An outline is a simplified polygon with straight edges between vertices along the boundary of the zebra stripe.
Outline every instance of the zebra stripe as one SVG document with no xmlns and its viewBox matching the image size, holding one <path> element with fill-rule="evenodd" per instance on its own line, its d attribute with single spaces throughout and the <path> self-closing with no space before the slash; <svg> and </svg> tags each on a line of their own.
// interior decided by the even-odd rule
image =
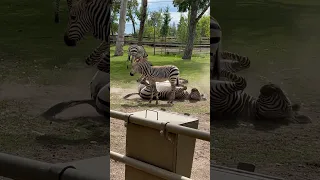
<svg viewBox="0 0 320 180">
<path fill-rule="evenodd" d="M 97 39 L 103 41 L 90 56 L 86 60 L 87 65 L 95 65 L 100 59 L 100 66 L 106 67 L 110 60 L 110 13 L 112 5 L 111 6 L 112 0 L 80 0 L 72 4 L 69 15 L 69 19 L 66 30 L 64 36 L 64 41 L 66 45 L 71 46 L 76 46 L 77 42 L 80 41 L 87 32 L 92 32 L 93 36 Z M 105 55 L 102 59 L 101 57 L 103 53 L 108 55 Z M 109 72 L 109 70 L 104 70 L 105 72 Z"/>
<path fill-rule="evenodd" d="M 136 44 L 132 44 L 134 45 L 130 45 L 128 49 L 128 61 L 132 61 L 131 62 L 135 60 L 135 58 L 140 58 L 140 57 L 144 58 L 148 57 L 148 55 L 143 46 L 140 46 Z M 131 56 L 131 60 L 130 58 Z"/>
<path fill-rule="evenodd" d="M 93 77 L 90 83 L 90 85 L 91 99 L 95 101 L 96 110 L 98 113 L 107 117 L 109 117 L 110 105 L 110 74 L 102 71 L 97 71 L 95 75 Z"/>
<path fill-rule="evenodd" d="M 224 62 L 228 62 L 224 59 L 231 60 L 232 60 L 233 63 L 225 63 L 226 66 L 233 64 L 234 64 L 232 68 L 232 66 L 228 67 L 230 68 L 229 71 L 233 72 L 237 72 L 241 70 L 249 68 L 251 63 L 248 57 L 246 56 L 242 56 L 236 53 L 234 53 L 226 51 L 222 51 L 221 53 L 220 51 L 220 55 L 222 59 L 221 61 L 221 65 Z M 222 66 L 221 68 L 223 68 Z"/>
<path fill-rule="evenodd" d="M 130 74 L 132 77 L 137 72 L 143 75 L 145 80 L 149 80 L 148 81 L 152 87 L 151 89 L 156 92 L 156 97 L 157 99 L 157 95 L 156 82 L 162 82 L 168 80 L 170 80 L 169 81 L 171 85 L 171 95 L 170 99 L 167 103 L 172 103 L 175 98 L 175 91 L 176 83 L 177 83 L 179 79 L 178 78 L 180 73 L 178 68 L 177 67 L 173 65 L 159 66 L 151 66 L 149 62 L 145 59 L 143 58 L 139 58 L 141 59 L 136 59 L 133 64 L 131 69 Z M 153 98 L 151 97 L 149 102 L 151 102 Z M 151 96 L 154 94 L 152 93 L 151 92 Z M 156 101 L 156 105 L 157 103 L 159 101 Z"/>
<path fill-rule="evenodd" d="M 60 19 L 59 17 L 60 7 L 60 0 L 55 0 L 55 13 L 54 11 L 55 20 L 54 18 L 55 23 L 59 23 Z M 72 0 L 66 0 L 67 2 L 68 11 L 70 12 L 70 10 L 72 6 Z"/>
<path fill-rule="evenodd" d="M 281 88 L 271 83 L 263 86 L 260 89 L 260 94 L 258 98 L 253 97 L 242 91 L 246 86 L 246 81 L 243 77 L 235 75 L 236 74 L 221 69 L 221 74 L 230 80 L 231 82 L 212 80 L 211 83 L 210 98 L 211 96 L 211 111 L 213 114 L 213 119 L 225 118 L 241 118 L 264 119 L 274 119 L 291 118 L 294 112 L 293 111 L 291 102 L 281 89 Z"/>
<path fill-rule="evenodd" d="M 221 28 L 217 20 L 211 16 L 210 17 L 210 52 L 211 70 L 211 79 L 215 78 L 219 79 L 220 77 L 220 57 L 219 55 L 221 43 L 222 33 Z"/>
</svg>

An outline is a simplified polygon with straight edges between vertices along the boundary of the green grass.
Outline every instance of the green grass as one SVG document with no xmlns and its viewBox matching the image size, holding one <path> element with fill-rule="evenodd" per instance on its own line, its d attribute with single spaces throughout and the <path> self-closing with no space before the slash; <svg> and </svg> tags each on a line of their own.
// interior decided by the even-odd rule
<svg viewBox="0 0 320 180">
<path fill-rule="evenodd" d="M 210 70 L 210 64 L 209 55 L 195 56 L 192 57 L 192 60 L 182 60 L 180 56 L 169 56 L 153 55 L 153 48 L 149 47 L 145 47 L 148 54 L 148 58 L 155 66 L 168 65 L 174 65 L 178 67 L 180 71 L 180 76 L 184 78 L 189 80 L 189 82 L 193 82 L 203 78 L 203 77 L 208 75 Z M 124 46 L 124 55 L 115 57 L 114 54 L 115 47 L 113 46 L 111 49 L 111 66 L 110 68 L 111 74 L 110 78 L 112 86 L 118 86 L 125 87 L 131 84 L 141 76 L 137 74 L 133 77 L 129 75 L 130 70 L 130 63 L 127 63 L 127 52 L 128 46 Z M 127 70 L 127 64 L 129 67 Z"/>
</svg>

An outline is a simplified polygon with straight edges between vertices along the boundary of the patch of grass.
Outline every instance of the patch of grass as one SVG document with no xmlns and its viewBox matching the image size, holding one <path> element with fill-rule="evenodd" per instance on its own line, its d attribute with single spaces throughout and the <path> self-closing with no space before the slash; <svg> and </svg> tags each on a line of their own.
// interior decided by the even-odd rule
<svg viewBox="0 0 320 180">
<path fill-rule="evenodd" d="M 210 73 L 210 63 L 209 54 L 201 57 L 192 57 L 192 60 L 182 60 L 180 56 L 169 56 L 153 55 L 153 51 L 151 47 L 145 47 L 148 54 L 148 58 L 151 63 L 156 66 L 167 65 L 174 65 L 178 67 L 180 71 L 180 77 L 182 77 L 189 80 L 189 82 L 197 81 Z M 128 46 L 123 46 L 124 52 L 124 56 L 113 56 L 115 48 L 114 45 L 111 49 L 111 65 L 110 69 L 111 73 L 110 79 L 111 83 L 111 86 L 127 87 L 131 85 L 140 77 L 140 74 L 137 74 L 133 77 L 129 75 L 130 70 L 130 63 L 127 63 L 127 52 Z M 127 70 L 127 64 L 129 67 Z"/>
</svg>

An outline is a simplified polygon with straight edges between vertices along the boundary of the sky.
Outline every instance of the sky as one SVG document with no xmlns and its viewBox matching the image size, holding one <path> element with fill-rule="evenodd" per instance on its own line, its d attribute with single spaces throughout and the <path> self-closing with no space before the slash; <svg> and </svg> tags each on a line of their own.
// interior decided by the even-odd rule
<svg viewBox="0 0 320 180">
<path fill-rule="evenodd" d="M 148 0 L 148 7 L 149 11 L 156 11 L 160 9 L 161 8 L 165 9 L 168 5 L 171 18 L 170 24 L 172 24 L 174 22 L 176 24 L 178 24 L 180 17 L 181 14 L 187 15 L 187 13 L 182 13 L 178 12 L 177 8 L 173 6 L 173 0 Z M 132 23 L 128 22 L 126 23 L 125 32 L 126 34 L 130 34 L 133 32 Z M 139 21 L 137 20 L 136 28 L 138 29 L 139 27 Z M 206 12 L 206 14 L 209 14 L 210 11 L 210 7 Z M 140 7 L 141 1 L 141 0 L 138 0 L 138 1 Z"/>
</svg>

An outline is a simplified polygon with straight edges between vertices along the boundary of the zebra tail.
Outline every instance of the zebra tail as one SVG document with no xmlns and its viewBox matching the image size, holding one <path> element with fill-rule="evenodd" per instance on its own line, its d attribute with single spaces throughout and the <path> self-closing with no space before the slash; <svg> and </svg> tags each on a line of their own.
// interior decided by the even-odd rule
<svg viewBox="0 0 320 180">
<path fill-rule="evenodd" d="M 137 95 L 135 94 L 139 95 L 139 93 L 130 93 L 132 94 L 127 94 L 127 95 L 123 97 L 123 99 L 127 99 L 129 97 L 133 95 Z"/>
<path fill-rule="evenodd" d="M 80 104 L 88 104 L 95 108 L 96 107 L 95 102 L 95 100 L 89 99 L 87 100 L 80 100 L 72 101 L 62 102 L 57 104 L 50 108 L 46 111 L 39 116 L 41 116 L 47 119 L 52 117 L 68 108 L 76 106 Z"/>
</svg>

